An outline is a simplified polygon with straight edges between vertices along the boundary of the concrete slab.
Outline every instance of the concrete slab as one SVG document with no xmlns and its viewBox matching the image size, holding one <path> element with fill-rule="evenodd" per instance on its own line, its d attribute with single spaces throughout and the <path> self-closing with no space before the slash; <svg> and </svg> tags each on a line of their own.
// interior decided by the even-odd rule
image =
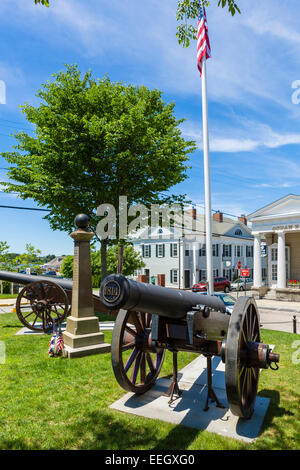
<svg viewBox="0 0 300 470">
<path fill-rule="evenodd" d="M 257 396 L 254 413 L 251 420 L 244 420 L 233 415 L 229 409 L 225 388 L 225 367 L 219 358 L 215 357 L 212 362 L 213 374 L 213 383 L 214 389 L 220 401 L 226 408 L 218 408 L 211 402 L 208 412 L 203 411 L 205 404 L 207 392 L 206 381 L 206 361 L 203 356 L 199 356 L 179 372 L 179 385 L 183 395 L 177 399 L 170 405 L 168 404 L 169 398 L 164 396 L 172 380 L 164 378 L 158 379 L 154 387 L 144 395 L 136 395 L 132 393 L 128 393 L 109 407 L 113 409 L 144 417 L 157 419 L 179 425 L 183 425 L 201 430 L 205 430 L 247 442 L 251 442 L 258 436 L 266 412 L 269 405 L 270 399 Z"/>
<path fill-rule="evenodd" d="M 16 335 L 43 335 L 47 333 L 42 332 L 38 332 L 31 330 L 28 328 L 24 327 L 15 334 Z M 106 331 L 113 330 L 114 324 L 114 322 L 99 322 L 99 325 L 100 331 Z M 66 322 L 62 323 L 61 328 L 62 332 L 65 331 L 66 327 Z M 51 335 L 52 335 L 52 332 L 46 334 Z"/>
</svg>

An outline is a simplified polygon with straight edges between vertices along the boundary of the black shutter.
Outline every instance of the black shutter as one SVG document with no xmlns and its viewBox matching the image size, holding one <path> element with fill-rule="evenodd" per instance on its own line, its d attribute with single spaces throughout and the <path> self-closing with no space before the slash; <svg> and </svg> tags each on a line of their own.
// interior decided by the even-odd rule
<svg viewBox="0 0 300 470">
<path fill-rule="evenodd" d="M 149 249 L 149 257 L 151 257 L 151 245 L 148 245 Z"/>
<path fill-rule="evenodd" d="M 174 244 L 170 243 L 170 257 L 173 257 L 173 245 Z"/>
<path fill-rule="evenodd" d="M 162 256 L 165 257 L 165 244 L 163 244 L 163 252 Z"/>
<path fill-rule="evenodd" d="M 144 253 L 145 249 L 144 251 L 144 245 L 142 245 L 142 257 L 144 257 Z"/>
</svg>

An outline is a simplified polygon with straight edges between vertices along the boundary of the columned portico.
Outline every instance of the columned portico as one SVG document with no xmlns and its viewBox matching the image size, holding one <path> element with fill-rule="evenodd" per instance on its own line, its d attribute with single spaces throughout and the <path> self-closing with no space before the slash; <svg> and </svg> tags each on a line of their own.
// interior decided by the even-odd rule
<svg viewBox="0 0 300 470">
<path fill-rule="evenodd" d="M 286 260 L 285 239 L 285 233 L 283 232 L 278 232 L 278 249 L 277 280 L 277 287 L 280 288 L 286 288 Z"/>
<path fill-rule="evenodd" d="M 255 233 L 254 238 L 254 268 L 253 275 L 254 273 L 253 283 L 254 287 L 261 287 L 262 285 L 262 273 L 261 252 L 261 242 L 260 235 Z"/>
<path fill-rule="evenodd" d="M 257 292 L 260 297 L 266 295 L 269 290 L 271 298 L 290 300 L 300 300 L 300 195 L 296 195 L 290 194 L 264 207 L 253 213 L 248 215 L 248 219 L 252 224 L 252 233 L 254 237 L 254 281 L 253 290 Z M 267 257 L 267 281 L 264 286 L 262 282 L 261 258 L 260 241 L 263 240 L 266 244 L 266 252 L 262 255 Z"/>
</svg>

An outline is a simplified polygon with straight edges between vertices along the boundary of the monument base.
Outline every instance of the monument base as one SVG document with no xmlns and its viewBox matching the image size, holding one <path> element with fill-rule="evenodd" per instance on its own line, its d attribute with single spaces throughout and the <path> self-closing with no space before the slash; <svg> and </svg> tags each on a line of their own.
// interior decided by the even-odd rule
<svg viewBox="0 0 300 470">
<path fill-rule="evenodd" d="M 89 346 L 73 348 L 67 345 L 65 345 L 64 354 L 64 356 L 70 358 L 83 357 L 89 355 L 100 354 L 110 352 L 111 348 L 111 345 L 107 343 L 101 343 L 103 344 L 98 344 Z"/>
</svg>

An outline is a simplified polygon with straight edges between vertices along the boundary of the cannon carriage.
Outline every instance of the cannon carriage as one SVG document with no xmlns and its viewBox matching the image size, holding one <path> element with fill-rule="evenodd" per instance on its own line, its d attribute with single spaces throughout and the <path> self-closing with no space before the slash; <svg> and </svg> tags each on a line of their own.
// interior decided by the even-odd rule
<svg viewBox="0 0 300 470">
<path fill-rule="evenodd" d="M 31 275 L 27 275 L 14 272 L 0 271 L 0 280 L 20 284 L 24 286 L 18 295 L 16 302 L 16 312 L 19 319 L 24 326 L 34 331 L 47 333 L 53 330 L 54 323 L 58 326 L 64 321 L 69 314 L 71 309 L 72 295 L 72 281 L 52 277 Z M 116 312 L 112 312 L 104 306 L 97 295 L 93 295 L 94 308 L 97 312 L 116 316 Z"/>
<path fill-rule="evenodd" d="M 197 352 L 207 357 L 207 383 L 208 389 L 205 410 L 209 408 L 209 400 L 215 401 L 217 406 L 222 407 L 212 387 L 212 356 L 219 356 L 225 364 L 225 380 L 228 403 L 233 414 L 243 418 L 249 419 L 253 413 L 257 390 L 260 369 L 267 368 L 278 369 L 279 355 L 272 352 L 268 345 L 262 343 L 260 337 L 260 326 L 258 310 L 254 298 L 242 297 L 238 299 L 231 316 L 226 314 L 224 305 L 219 298 L 137 282 L 118 274 L 108 276 L 103 282 L 100 289 L 100 299 L 105 307 L 114 311 L 120 309 L 114 327 L 111 352 L 113 370 L 118 383 L 126 390 L 141 394 L 150 389 L 158 377 L 163 363 L 166 349 L 173 353 L 173 379 L 167 394 L 172 402 L 174 394 L 180 395 L 177 377 L 177 351 Z"/>
</svg>

